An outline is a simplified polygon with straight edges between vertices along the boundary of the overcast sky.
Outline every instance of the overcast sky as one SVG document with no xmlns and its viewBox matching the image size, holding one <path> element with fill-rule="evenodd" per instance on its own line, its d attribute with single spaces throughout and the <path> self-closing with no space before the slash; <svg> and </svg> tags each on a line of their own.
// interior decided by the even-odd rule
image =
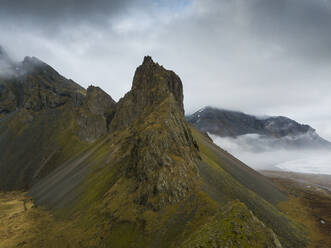
<svg viewBox="0 0 331 248">
<path fill-rule="evenodd" d="M 324 138 L 331 139 L 331 0 L 126 0 L 24 0 L 0 0 L 0 43 L 15 59 L 20 60 L 26 55 L 35 56 L 48 63 L 66 77 L 71 78 L 85 87 L 91 84 L 102 86 L 116 101 L 130 89 L 135 68 L 142 62 L 144 55 L 150 54 L 155 61 L 176 72 L 183 80 L 186 112 L 190 113 L 206 105 L 241 111 L 261 115 L 283 115 L 313 126 Z"/>
</svg>

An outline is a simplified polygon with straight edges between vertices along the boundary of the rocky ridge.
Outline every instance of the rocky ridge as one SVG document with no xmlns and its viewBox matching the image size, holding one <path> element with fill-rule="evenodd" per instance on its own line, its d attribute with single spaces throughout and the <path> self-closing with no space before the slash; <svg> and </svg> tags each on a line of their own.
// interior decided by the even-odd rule
<svg viewBox="0 0 331 248">
<path fill-rule="evenodd" d="M 70 156 L 68 150 L 70 145 L 83 148 L 108 133 L 108 118 L 114 108 L 115 102 L 107 94 L 97 87 L 90 87 L 87 91 L 75 82 L 62 76 L 50 66 L 34 57 L 25 57 L 23 61 L 18 63 L 9 63 L 10 59 L 6 59 L 6 66 L 16 68 L 11 74 L 0 74 L 0 155 L 8 160 L 0 160 L 1 178 L 0 188 L 15 189 L 27 188 L 42 177 L 54 170 L 59 164 Z M 0 54 L 5 54 L 4 50 Z"/>
<path fill-rule="evenodd" d="M 181 80 L 174 72 L 166 70 L 161 66 L 156 63 L 149 57 L 145 57 L 142 65 L 138 67 L 135 74 L 131 91 L 124 96 L 117 104 L 114 117 L 110 123 L 110 132 L 114 132 L 128 128 L 130 135 L 130 148 L 131 157 L 128 164 L 127 175 L 134 178 L 138 182 L 139 202 L 150 206 L 157 209 L 168 203 L 178 202 L 186 197 L 194 187 L 195 182 L 197 179 L 197 168 L 195 164 L 198 157 L 198 148 L 185 121 L 183 105 L 183 89 Z"/>
<path fill-rule="evenodd" d="M 136 71 L 131 89 L 117 104 L 101 89 L 92 86 L 86 90 L 60 75 L 50 67 L 34 59 L 25 60 L 31 66 L 28 73 L 0 80 L 4 88 L 15 96 L 14 100 L 1 93 L 0 105 L 3 110 L 6 102 L 11 102 L 15 108 L 5 110 L 0 118 L 0 156 L 7 159 L 0 161 L 0 189 L 27 189 L 36 206 L 47 206 L 58 220 L 65 220 L 65 229 L 62 222 L 49 223 L 50 229 L 40 229 L 37 235 L 32 235 L 30 240 L 20 240 L 28 247 L 48 246 L 113 247 L 188 247 L 195 247 L 202 242 L 206 247 L 210 246 L 209 234 L 215 235 L 215 243 L 224 244 L 223 236 L 216 236 L 219 223 L 227 223 L 221 231 L 229 235 L 226 244 L 230 247 L 237 247 L 235 240 L 243 240 L 243 247 L 250 247 L 246 241 L 253 238 L 258 247 L 279 247 L 278 237 L 284 247 L 303 247 L 305 243 L 301 230 L 276 208 L 277 203 L 286 200 L 286 196 L 265 178 L 214 145 L 210 140 L 188 124 L 185 119 L 183 104 L 183 88 L 181 80 L 174 72 L 167 70 L 147 56 Z M 60 238 L 53 243 L 49 238 L 49 230 L 55 230 Z M 73 232 L 76 237 L 69 237 L 62 232 Z M 198 240 L 191 235 L 196 233 L 205 240 Z M 239 222 L 233 225 L 227 220 L 232 218 Z M 233 231 L 238 232 L 238 236 L 232 236 Z"/>
</svg>

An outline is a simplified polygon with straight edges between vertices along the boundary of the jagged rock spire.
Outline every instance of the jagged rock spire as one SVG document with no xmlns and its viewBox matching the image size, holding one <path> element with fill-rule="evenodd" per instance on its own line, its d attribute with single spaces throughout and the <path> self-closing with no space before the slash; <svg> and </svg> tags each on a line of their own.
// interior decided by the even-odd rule
<svg viewBox="0 0 331 248">
<path fill-rule="evenodd" d="M 127 176 L 133 178 L 137 183 L 137 188 L 136 203 L 150 207 L 154 209 L 159 209 L 170 203 L 177 202 L 185 198 L 194 190 L 197 179 L 197 174 L 196 159 L 198 159 L 197 152 L 197 146 L 185 121 L 183 103 L 183 88 L 181 80 L 174 72 L 167 70 L 158 64 L 154 62 L 150 56 L 146 56 L 142 64 L 137 69 L 133 81 L 132 89 L 117 103 L 115 115 L 110 124 L 109 132 L 115 132 L 126 129 L 125 133 L 129 133 L 127 140 L 128 147 L 125 148 L 126 153 L 130 155 L 124 160 L 127 161 Z"/>
<path fill-rule="evenodd" d="M 154 62 L 151 56 L 147 55 L 148 56 L 145 56 L 143 61 L 143 65 L 148 64 L 154 64 Z"/>
<path fill-rule="evenodd" d="M 147 114 L 145 110 L 154 111 L 153 109 L 168 98 L 173 98 L 177 111 L 184 115 L 183 98 L 183 87 L 180 79 L 173 71 L 167 70 L 162 66 L 154 62 L 150 56 L 146 56 L 142 64 L 136 69 L 131 90 L 117 103 L 117 110 L 114 119 L 111 124 L 111 130 L 115 130 L 119 128 L 123 128 L 127 127 L 144 112 Z"/>
<path fill-rule="evenodd" d="M 151 104 L 152 104 L 158 101 L 162 101 L 163 98 L 169 96 L 169 93 L 173 95 L 178 103 L 180 109 L 184 114 L 183 99 L 183 87 L 182 83 L 180 79 L 173 71 L 167 70 L 162 66 L 154 62 L 150 56 L 145 56 L 142 65 L 137 68 L 134 78 L 132 87 L 132 91 L 136 92 L 139 96 L 140 91 L 144 95 L 149 98 Z"/>
</svg>

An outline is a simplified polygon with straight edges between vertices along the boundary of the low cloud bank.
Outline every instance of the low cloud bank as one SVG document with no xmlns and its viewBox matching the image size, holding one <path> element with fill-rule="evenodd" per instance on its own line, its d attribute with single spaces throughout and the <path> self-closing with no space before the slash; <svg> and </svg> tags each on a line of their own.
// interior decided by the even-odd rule
<svg viewBox="0 0 331 248">
<path fill-rule="evenodd" d="M 15 69 L 9 64 L 5 62 L 0 60 L 0 77 L 5 77 L 3 78 L 11 77 L 15 75 Z"/>
<path fill-rule="evenodd" d="M 222 137 L 209 134 L 210 136 L 217 145 L 229 152 L 242 161 L 253 168 L 259 170 L 281 170 L 305 173 L 324 174 L 331 174 L 331 150 L 306 148 L 293 148 L 291 149 L 282 142 L 277 139 L 270 138 L 266 138 L 256 134 L 249 134 L 240 136 L 236 138 Z"/>
<path fill-rule="evenodd" d="M 6 78 L 17 77 L 22 76 L 32 71 L 36 68 L 42 66 L 46 66 L 46 64 L 37 58 L 33 57 L 25 57 L 23 61 L 21 62 L 17 62 L 15 61 L 5 53 L 1 46 L 0 47 L 0 78 Z"/>
<path fill-rule="evenodd" d="M 15 64 L 13 61 L 4 50 L 0 45 L 0 77 L 10 77 L 14 75 L 15 75 Z"/>
</svg>

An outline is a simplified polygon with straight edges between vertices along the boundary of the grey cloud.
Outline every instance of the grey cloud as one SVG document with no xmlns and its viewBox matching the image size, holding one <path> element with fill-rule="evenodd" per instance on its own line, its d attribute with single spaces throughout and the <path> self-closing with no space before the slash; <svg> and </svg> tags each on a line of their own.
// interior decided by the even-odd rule
<svg viewBox="0 0 331 248">
<path fill-rule="evenodd" d="M 13 62 L 8 55 L 4 49 L 0 45 L 0 77 L 5 77 L 5 78 L 10 76 L 14 74 L 15 72 L 13 68 Z"/>
<path fill-rule="evenodd" d="M 131 7 L 135 8 L 136 5 L 139 0 L 97 0 L 93 1 L 85 0 L 59 0 L 55 1 L 51 0 L 29 0 L 25 1 L 11 0 L 0 0 L 0 27 L 2 31 L 15 31 L 18 33 L 28 33 L 28 35 L 34 35 L 38 37 L 46 37 L 51 41 L 63 42 L 65 41 L 70 42 L 70 39 L 74 39 L 75 32 L 88 29 L 97 30 L 101 32 L 109 32 L 112 28 L 112 23 L 123 15 L 127 15 Z M 87 39 L 85 34 L 84 39 Z"/>
<path fill-rule="evenodd" d="M 331 0 L 279 0 L 275 1 L 269 0 L 256 0 L 254 4 L 250 6 L 250 20 L 254 31 L 259 35 L 263 35 L 263 38 L 270 42 L 276 42 L 288 52 L 295 52 L 297 56 L 310 59 L 314 59 L 315 62 L 319 62 L 319 60 L 329 60 L 331 56 L 331 32 L 329 32 L 331 24 Z"/>
<path fill-rule="evenodd" d="M 92 83 L 101 86 L 115 99 L 120 98 L 130 87 L 135 68 L 146 54 L 152 55 L 155 60 L 178 73 L 184 83 L 185 107 L 188 114 L 206 105 L 212 105 L 223 108 L 239 110 L 255 114 L 283 115 L 314 127 L 326 138 L 331 138 L 331 118 L 328 113 L 331 105 L 331 63 L 330 0 L 182 0 L 172 1 L 160 0 L 88 1 L 41 0 L 19 1 L 0 0 L 0 44 L 4 45 L 17 60 L 27 55 L 36 56 L 56 68 L 59 72 L 85 86 Z"/>
<path fill-rule="evenodd" d="M 276 139 L 262 138 L 259 135 L 249 134 L 247 135 L 239 136 L 237 139 L 233 138 L 223 138 L 211 135 L 211 136 L 215 143 L 238 158 L 252 168 L 259 170 L 281 170 L 305 173 L 327 174 L 331 175 L 331 155 L 329 150 L 304 149 L 306 150 L 298 149 L 287 149 L 286 147 L 275 145 Z"/>
<path fill-rule="evenodd" d="M 322 127 L 314 120 L 314 114 L 324 115 L 324 121 L 331 122 L 326 113 L 329 107 L 331 94 L 330 88 L 331 44 L 330 19 L 331 21 L 330 1 L 268 0 L 254 0 L 248 1 L 196 1 L 196 15 L 175 25 L 175 31 L 170 30 L 166 35 L 171 46 L 177 48 L 176 53 L 180 54 L 175 58 L 184 61 L 185 67 L 178 63 L 177 68 L 181 68 L 184 81 L 190 83 L 186 88 L 186 105 L 190 113 L 204 105 L 212 105 L 225 108 L 245 111 L 258 114 L 285 115 L 314 126 L 318 129 Z M 321 131 L 330 138 L 331 133 Z M 170 36 L 171 32 L 180 35 Z M 191 66 L 188 71 L 187 65 Z"/>
<path fill-rule="evenodd" d="M 100 16 L 106 16 L 120 12 L 135 2 L 135 0 L 96 0 L 92 1 L 88 0 L 59 0 L 55 1 L 51 0 L 29 0 L 25 1 L 9 0 L 2 0 L 0 12 L 3 16 L 10 16 L 14 18 L 30 18 L 45 21 L 55 21 L 62 22 L 68 19 L 79 19 L 82 21 L 91 19 Z M 48 23 L 40 23 L 44 25 Z"/>
</svg>

